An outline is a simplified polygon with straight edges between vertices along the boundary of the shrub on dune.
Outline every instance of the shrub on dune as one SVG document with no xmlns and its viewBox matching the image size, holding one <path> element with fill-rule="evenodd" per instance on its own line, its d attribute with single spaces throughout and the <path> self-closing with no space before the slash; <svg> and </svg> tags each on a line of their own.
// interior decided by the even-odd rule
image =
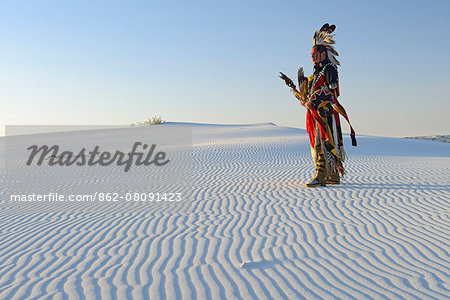
<svg viewBox="0 0 450 300">
<path fill-rule="evenodd" d="M 130 124 L 130 126 L 135 127 L 141 126 L 145 126 L 161 124 L 165 123 L 167 121 L 163 120 L 160 116 L 155 116 L 151 118 L 149 118 L 143 122 L 138 122 Z"/>
</svg>

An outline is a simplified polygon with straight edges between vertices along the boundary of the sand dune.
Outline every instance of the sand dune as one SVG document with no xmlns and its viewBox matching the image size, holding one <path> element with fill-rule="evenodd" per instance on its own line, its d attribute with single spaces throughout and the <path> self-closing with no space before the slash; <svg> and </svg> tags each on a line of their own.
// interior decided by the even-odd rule
<svg viewBox="0 0 450 300">
<path fill-rule="evenodd" d="M 61 192 L 96 191 L 100 187 L 114 189 L 122 193 L 145 190 L 154 169 L 143 176 L 125 179 L 112 169 L 97 168 L 95 180 L 73 171 L 57 170 L 40 178 L 41 169 L 25 167 L 19 156 L 5 155 L 10 147 L 27 145 L 27 137 L 1 138 L 2 164 L 0 222 L 0 299 L 54 298 L 59 299 L 161 299 L 450 299 L 450 148 L 448 143 L 366 136 L 360 136 L 356 148 L 347 140 L 347 176 L 341 185 L 307 189 L 303 185 L 314 174 L 307 134 L 304 130 L 277 126 L 271 123 L 248 125 L 217 125 L 170 123 L 161 126 L 193 130 L 191 145 L 181 143 L 173 152 L 178 154 L 192 151 L 191 164 L 182 165 L 191 171 L 188 185 L 182 180 L 158 172 L 159 185 L 166 191 L 180 190 L 190 196 L 185 201 L 169 203 L 115 202 L 12 203 L 9 194 L 30 193 L 36 189 Z M 146 128 L 96 130 L 89 133 L 98 141 L 112 141 L 112 145 L 122 138 L 124 147 L 138 134 L 146 134 Z M 75 133 L 56 133 L 66 139 L 78 143 L 83 139 Z M 52 138 L 41 133 L 39 139 Z"/>
</svg>

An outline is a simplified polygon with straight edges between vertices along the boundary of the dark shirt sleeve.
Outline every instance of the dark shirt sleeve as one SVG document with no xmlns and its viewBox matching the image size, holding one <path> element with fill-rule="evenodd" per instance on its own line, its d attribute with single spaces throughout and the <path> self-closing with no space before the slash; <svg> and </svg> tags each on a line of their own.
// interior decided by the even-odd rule
<svg viewBox="0 0 450 300">
<path fill-rule="evenodd" d="M 338 80 L 338 75 L 337 71 L 335 67 L 331 65 L 328 65 L 325 70 L 325 78 L 328 85 L 330 89 L 335 89 L 337 88 Z"/>
</svg>

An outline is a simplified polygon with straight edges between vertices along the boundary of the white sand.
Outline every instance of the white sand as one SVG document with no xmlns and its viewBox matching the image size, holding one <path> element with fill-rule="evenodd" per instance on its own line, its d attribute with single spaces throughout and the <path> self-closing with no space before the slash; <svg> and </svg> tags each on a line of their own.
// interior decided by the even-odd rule
<svg viewBox="0 0 450 300">
<path fill-rule="evenodd" d="M 50 181 L 35 174 L 18 162 L 16 171 L 29 181 L 25 184 L 11 180 L 2 170 L 0 197 L 0 299 L 85 299 L 165 299 L 372 299 L 450 299 L 450 144 L 428 141 L 362 136 L 358 138 L 359 147 L 351 147 L 349 140 L 344 140 L 349 158 L 346 164 L 348 175 L 341 185 L 308 189 L 303 186 L 313 175 L 313 167 L 307 135 L 304 130 L 265 124 L 227 126 L 173 123 L 159 126 L 193 127 L 193 199 L 179 203 L 151 205 L 124 202 L 87 204 L 72 202 L 44 205 L 37 203 L 12 204 L 6 196 L 12 193 L 33 191 L 34 186 L 51 191 L 95 190 L 96 183 L 110 184 L 111 191 L 120 180 L 98 167 L 98 182 L 75 175 L 68 177 L 55 171 Z M 92 131 L 97 140 L 131 138 L 139 128 Z M 166 178 L 164 187 L 167 191 L 183 188 L 180 182 Z M 129 188 L 130 193 L 146 187 L 143 181 L 137 180 Z M 13 156 L 3 156 L 1 163 L 5 165 Z M 25 138 L 15 140 L 17 144 L 24 144 Z M 6 138 L 1 138 L 3 155 Z"/>
</svg>

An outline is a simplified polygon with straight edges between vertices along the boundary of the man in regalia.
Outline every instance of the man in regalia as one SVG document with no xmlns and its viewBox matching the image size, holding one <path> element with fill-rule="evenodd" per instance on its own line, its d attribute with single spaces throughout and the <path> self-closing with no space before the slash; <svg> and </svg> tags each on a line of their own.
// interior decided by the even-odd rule
<svg viewBox="0 0 450 300">
<path fill-rule="evenodd" d="M 315 166 L 315 174 L 313 179 L 305 186 L 310 187 L 323 186 L 327 184 L 340 184 L 340 179 L 345 173 L 344 165 L 345 157 L 339 113 L 348 121 L 348 118 L 345 110 L 340 104 L 337 99 L 339 95 L 339 80 L 337 68 L 340 64 L 336 57 L 338 54 L 332 45 L 335 43 L 332 33 L 336 27 L 327 23 L 322 26 L 320 30 L 316 31 L 313 38 L 313 47 L 311 53 L 312 61 L 314 65 L 314 73 L 310 76 L 305 78 L 302 66 L 298 72 L 299 91 L 295 86 L 293 82 L 287 76 L 282 73 L 280 77 L 291 87 L 294 95 L 307 110 L 306 123 L 306 128 L 310 138 L 311 150 Z M 350 125 L 351 131 L 352 144 L 356 146 L 355 132 Z"/>
</svg>

